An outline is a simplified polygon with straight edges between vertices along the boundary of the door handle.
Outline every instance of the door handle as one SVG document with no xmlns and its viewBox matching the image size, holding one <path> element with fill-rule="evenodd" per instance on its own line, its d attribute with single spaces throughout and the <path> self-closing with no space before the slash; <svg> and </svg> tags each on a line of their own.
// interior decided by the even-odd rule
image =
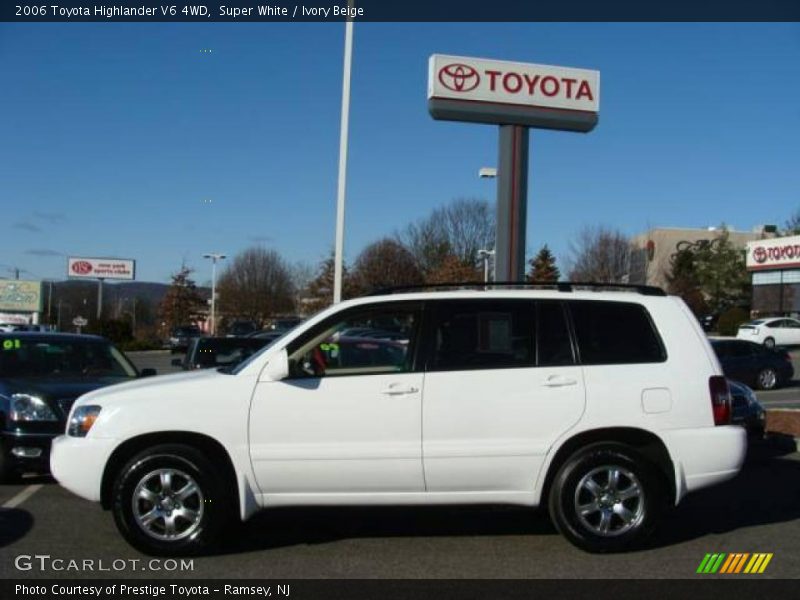
<svg viewBox="0 0 800 600">
<path fill-rule="evenodd" d="M 381 391 L 382 394 L 391 396 L 411 394 L 417 393 L 419 390 L 418 388 L 411 386 L 407 386 L 391 385 Z"/>
<path fill-rule="evenodd" d="M 576 385 L 578 383 L 576 379 L 566 377 L 558 375 L 554 375 L 547 378 L 543 384 L 543 386 L 548 387 L 560 387 Z"/>
</svg>

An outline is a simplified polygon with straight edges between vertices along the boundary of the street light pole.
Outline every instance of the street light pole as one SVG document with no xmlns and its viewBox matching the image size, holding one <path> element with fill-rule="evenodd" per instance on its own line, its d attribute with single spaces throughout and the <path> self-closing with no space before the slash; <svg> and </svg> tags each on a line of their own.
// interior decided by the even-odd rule
<svg viewBox="0 0 800 600">
<path fill-rule="evenodd" d="M 495 250 L 481 249 L 478 252 L 478 256 L 483 260 L 484 266 L 484 282 L 489 282 L 489 263 L 490 257 L 495 255 Z"/>
<path fill-rule="evenodd" d="M 218 260 L 222 260 L 226 258 L 226 255 L 218 253 L 208 253 L 203 255 L 203 258 L 210 259 L 212 260 L 212 284 L 211 307 L 211 325 L 210 329 L 212 336 L 216 334 L 216 264 Z"/>
<path fill-rule="evenodd" d="M 342 294 L 344 233 L 346 179 L 349 123 L 350 89 L 352 60 L 353 26 L 352 18 L 348 17 L 345 24 L 345 40 L 343 74 L 342 101 L 340 125 L 340 136 L 337 199 L 336 229 L 335 238 L 333 303 L 341 302 Z M 350 0 L 348 4 L 352 8 L 355 0 Z"/>
</svg>

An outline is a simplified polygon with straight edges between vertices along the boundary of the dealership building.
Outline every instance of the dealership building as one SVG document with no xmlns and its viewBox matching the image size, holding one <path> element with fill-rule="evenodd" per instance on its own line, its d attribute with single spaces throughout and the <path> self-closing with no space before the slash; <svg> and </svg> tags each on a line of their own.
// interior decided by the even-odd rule
<svg viewBox="0 0 800 600">
<path fill-rule="evenodd" d="M 630 283 L 652 285 L 667 289 L 672 257 L 679 249 L 710 243 L 723 233 L 722 228 L 710 227 L 708 228 L 655 228 L 633 237 L 629 273 Z M 735 246 L 744 250 L 749 243 L 772 236 L 765 227 L 757 227 L 751 232 L 728 230 L 728 239 Z"/>
<path fill-rule="evenodd" d="M 752 310 L 755 315 L 763 316 L 770 315 L 786 315 L 797 316 L 800 312 L 800 236 L 755 240 L 747 243 L 746 269 L 752 274 Z"/>
</svg>

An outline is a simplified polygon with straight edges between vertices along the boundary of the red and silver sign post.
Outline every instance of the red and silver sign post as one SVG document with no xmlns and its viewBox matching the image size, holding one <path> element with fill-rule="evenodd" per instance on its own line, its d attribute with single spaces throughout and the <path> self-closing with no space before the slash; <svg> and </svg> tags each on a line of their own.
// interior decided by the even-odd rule
<svg viewBox="0 0 800 600">
<path fill-rule="evenodd" d="M 568 131 L 589 132 L 597 125 L 599 108 L 599 71 L 433 54 L 429 59 L 428 109 L 434 119 L 499 124 L 499 149 L 495 281 L 523 281 L 525 266 L 529 132 L 530 127 Z"/>
</svg>

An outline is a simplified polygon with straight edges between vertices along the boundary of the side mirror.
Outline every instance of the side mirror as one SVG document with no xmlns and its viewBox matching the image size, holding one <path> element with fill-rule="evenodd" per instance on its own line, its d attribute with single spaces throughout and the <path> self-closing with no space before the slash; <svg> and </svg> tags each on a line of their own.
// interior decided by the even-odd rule
<svg viewBox="0 0 800 600">
<path fill-rule="evenodd" d="M 265 378 L 271 381 L 279 381 L 289 377 L 289 363 L 287 350 L 284 348 L 277 352 L 271 357 L 264 370 Z"/>
<path fill-rule="evenodd" d="M 182 366 L 182 359 L 181 359 L 176 358 L 171 360 L 171 366 L 180 367 Z"/>
<path fill-rule="evenodd" d="M 156 369 L 152 368 L 145 368 L 140 371 L 140 377 L 151 377 L 157 375 L 157 373 Z"/>
</svg>

